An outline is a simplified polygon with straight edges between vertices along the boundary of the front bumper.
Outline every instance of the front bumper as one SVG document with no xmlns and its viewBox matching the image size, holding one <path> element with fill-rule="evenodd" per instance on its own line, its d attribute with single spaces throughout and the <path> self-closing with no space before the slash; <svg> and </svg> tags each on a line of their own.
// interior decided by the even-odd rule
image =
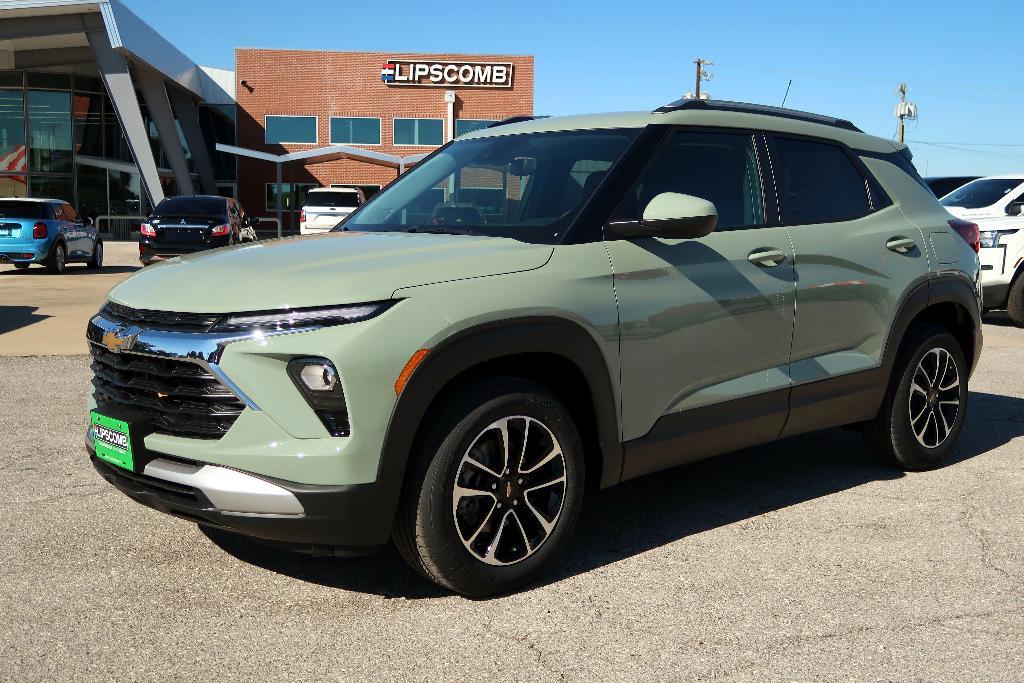
<svg viewBox="0 0 1024 683">
<path fill-rule="evenodd" d="M 375 547 L 387 542 L 391 534 L 396 500 L 401 486 L 401 477 L 388 477 L 371 484 L 328 486 L 305 485 L 254 475 L 234 469 L 174 458 L 159 457 L 149 462 L 142 473 L 130 472 L 96 458 L 91 438 L 86 440 L 93 466 L 106 481 L 137 502 L 162 512 L 198 523 L 289 546 L 294 550 L 342 555 L 371 553 Z"/>
</svg>

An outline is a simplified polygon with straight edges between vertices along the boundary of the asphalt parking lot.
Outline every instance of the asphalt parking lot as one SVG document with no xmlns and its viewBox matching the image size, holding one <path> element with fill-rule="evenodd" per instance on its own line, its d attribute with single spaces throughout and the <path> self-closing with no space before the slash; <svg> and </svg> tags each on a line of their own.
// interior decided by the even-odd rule
<svg viewBox="0 0 1024 683">
<path fill-rule="evenodd" d="M 0 680 L 271 680 L 653 679 L 790 680 L 1019 680 L 1024 677 L 1024 473 L 1024 333 L 997 314 L 986 319 L 986 349 L 971 384 L 968 420 L 954 462 L 938 471 L 903 475 L 872 462 L 854 433 L 838 430 L 807 435 L 634 481 L 590 496 L 568 552 L 552 574 L 531 590 L 484 602 L 445 594 L 407 570 L 393 551 L 358 560 L 305 558 L 208 531 L 139 506 L 102 481 L 90 467 L 83 447 L 84 403 L 89 374 L 80 339 L 86 318 L 98 308 L 105 287 L 128 273 L 129 261 L 106 272 L 49 277 L 0 269 L 0 431 L 8 442 L 0 462 L 6 484 L 0 511 Z"/>
</svg>

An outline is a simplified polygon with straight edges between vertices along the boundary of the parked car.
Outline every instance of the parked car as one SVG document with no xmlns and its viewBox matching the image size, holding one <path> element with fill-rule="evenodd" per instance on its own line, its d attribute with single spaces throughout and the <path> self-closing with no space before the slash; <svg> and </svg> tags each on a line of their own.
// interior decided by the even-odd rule
<svg viewBox="0 0 1024 683">
<path fill-rule="evenodd" d="M 336 554 L 363 553 L 392 539 L 406 560 L 424 576 L 466 596 L 487 596 L 521 587 L 547 569 L 566 545 L 588 487 L 604 487 L 683 463 L 809 431 L 843 425 L 862 430 L 869 449 L 897 469 L 924 470 L 946 462 L 963 427 L 969 379 L 982 348 L 977 224 L 951 217 L 921 181 L 905 146 L 864 134 L 847 121 L 750 104 L 681 101 L 650 112 L 554 118 L 505 124 L 469 133 L 437 150 L 366 203 L 332 234 L 272 242 L 262 249 L 225 250 L 141 272 L 118 285 L 87 328 L 94 374 L 87 445 L 97 472 L 131 498 L 164 512 L 309 551 Z M 477 190 L 500 187 L 502 202 Z"/>
<path fill-rule="evenodd" d="M 0 198 L 0 262 L 12 262 L 17 269 L 26 269 L 33 263 L 44 265 L 49 273 L 58 274 L 65 273 L 68 263 L 85 263 L 88 268 L 97 269 L 103 265 L 103 243 L 91 219 L 83 219 L 68 202 L 55 199 Z"/>
<path fill-rule="evenodd" d="M 972 219 L 1003 217 L 1009 215 L 1019 215 L 1024 204 L 1024 174 L 1005 175 L 985 177 L 972 181 L 941 198 L 940 202 L 949 212 L 958 217 Z"/>
<path fill-rule="evenodd" d="M 366 201 L 362 190 L 358 188 L 338 187 L 330 188 L 316 188 L 309 191 L 306 196 L 300 214 L 300 234 L 315 234 L 329 231 Z"/>
<path fill-rule="evenodd" d="M 941 198 L 968 183 L 979 178 L 978 176 L 950 176 L 946 177 L 929 177 L 924 179 L 936 197 Z"/>
<path fill-rule="evenodd" d="M 255 227 L 259 222 L 259 218 L 246 215 L 240 203 L 233 199 L 214 195 L 187 195 L 166 198 L 159 203 L 152 213 L 141 226 L 139 246 L 140 260 L 144 265 L 194 252 L 226 246 L 257 241 Z"/>
<path fill-rule="evenodd" d="M 979 219 L 980 237 L 980 255 L 983 284 L 983 305 L 985 309 L 1005 309 L 1010 319 L 1017 325 L 1024 326 L 1024 277 L 1020 277 L 1024 271 L 1024 216 L 1005 216 L 1000 218 Z"/>
</svg>

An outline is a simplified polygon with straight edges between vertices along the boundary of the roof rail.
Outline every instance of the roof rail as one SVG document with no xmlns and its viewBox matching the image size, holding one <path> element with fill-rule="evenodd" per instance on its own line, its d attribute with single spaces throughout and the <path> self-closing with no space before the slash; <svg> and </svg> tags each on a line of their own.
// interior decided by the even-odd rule
<svg viewBox="0 0 1024 683">
<path fill-rule="evenodd" d="M 654 110 L 655 113 L 661 113 L 690 110 L 703 110 L 737 112 L 779 117 L 826 125 L 858 132 L 864 132 L 848 120 L 796 110 L 765 105 L 719 100 L 678 100 Z"/>
<path fill-rule="evenodd" d="M 548 118 L 545 116 L 520 115 L 518 116 L 512 116 L 489 124 L 486 128 L 492 128 L 500 126 L 543 118 Z"/>
</svg>

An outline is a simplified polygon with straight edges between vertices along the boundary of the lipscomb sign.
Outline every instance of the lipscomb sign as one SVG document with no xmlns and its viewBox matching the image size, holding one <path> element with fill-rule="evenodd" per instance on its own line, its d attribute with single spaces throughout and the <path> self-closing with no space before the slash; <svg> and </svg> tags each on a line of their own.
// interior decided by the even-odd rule
<svg viewBox="0 0 1024 683">
<path fill-rule="evenodd" d="M 442 87 L 448 88 L 461 87 L 509 88 L 512 84 L 513 64 L 508 62 L 496 63 L 466 62 L 435 62 L 412 60 L 390 59 L 381 66 L 381 80 L 388 86 L 399 86 Z"/>
</svg>

